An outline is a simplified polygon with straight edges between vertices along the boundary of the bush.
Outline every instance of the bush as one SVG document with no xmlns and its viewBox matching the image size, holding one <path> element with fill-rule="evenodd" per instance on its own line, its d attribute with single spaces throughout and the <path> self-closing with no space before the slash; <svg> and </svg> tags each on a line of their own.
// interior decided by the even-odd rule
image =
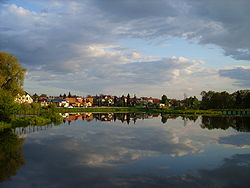
<svg viewBox="0 0 250 188">
<path fill-rule="evenodd" d="M 39 116 L 34 116 L 30 117 L 23 117 L 12 120 L 12 122 L 11 122 L 13 126 L 18 127 L 25 127 L 30 125 L 32 126 L 36 126 L 45 125 L 51 123 L 51 120 L 50 119 Z"/>
<path fill-rule="evenodd" d="M 10 128 L 11 126 L 11 124 L 9 123 L 4 122 L 0 122 L 0 131 L 1 129 Z"/>
</svg>

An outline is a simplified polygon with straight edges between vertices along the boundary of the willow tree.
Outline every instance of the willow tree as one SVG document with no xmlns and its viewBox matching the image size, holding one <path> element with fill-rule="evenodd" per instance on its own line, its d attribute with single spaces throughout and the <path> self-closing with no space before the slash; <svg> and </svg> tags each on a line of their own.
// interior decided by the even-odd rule
<svg viewBox="0 0 250 188">
<path fill-rule="evenodd" d="M 19 64 L 19 60 L 12 54 L 11 54 L 4 52 L 0 52 L 0 88 L 1 90 L 5 90 L 11 92 L 12 96 L 16 96 L 18 93 L 22 93 L 22 88 L 24 80 L 26 69 L 25 69 Z"/>
<path fill-rule="evenodd" d="M 7 121 L 10 119 L 11 115 L 15 113 L 17 109 L 17 105 L 14 101 L 15 97 L 20 93 L 20 95 L 23 91 L 22 88 L 24 80 L 25 73 L 26 71 L 19 63 L 18 59 L 11 54 L 4 52 L 0 52 L 0 121 Z"/>
</svg>

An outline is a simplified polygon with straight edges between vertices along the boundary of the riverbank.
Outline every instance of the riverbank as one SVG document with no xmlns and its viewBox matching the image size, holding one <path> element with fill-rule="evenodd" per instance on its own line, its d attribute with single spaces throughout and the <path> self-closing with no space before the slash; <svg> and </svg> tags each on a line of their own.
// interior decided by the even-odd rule
<svg viewBox="0 0 250 188">
<path fill-rule="evenodd" d="M 40 126 L 53 123 L 54 124 L 60 124 L 63 119 L 58 113 L 80 113 L 78 112 L 87 113 L 160 113 L 163 115 L 187 116 L 200 116 L 198 115 L 207 116 L 239 116 L 243 115 L 239 113 L 225 114 L 225 111 L 230 111 L 228 110 L 184 110 L 164 108 L 159 108 L 137 107 L 90 107 L 88 108 L 54 108 L 53 110 L 49 109 L 45 110 L 40 110 L 40 114 L 26 115 L 22 117 L 14 118 L 9 122 L 0 122 L 0 129 L 9 128 L 19 127 L 34 126 Z M 242 111 L 242 109 L 234 109 L 230 109 L 231 111 L 238 112 Z M 250 111 L 250 109 L 243 109 L 245 111 Z M 250 116 L 245 114 L 244 116 Z"/>
<path fill-rule="evenodd" d="M 9 122 L 0 122 L 0 130 L 7 128 L 23 127 L 32 126 L 42 126 L 44 125 L 53 123 L 54 124 L 59 124 L 62 122 L 63 118 L 62 116 L 57 113 L 53 113 L 49 112 L 48 113 L 44 113 L 39 115 L 30 116 L 26 116 L 15 118 L 14 118 Z"/>
</svg>

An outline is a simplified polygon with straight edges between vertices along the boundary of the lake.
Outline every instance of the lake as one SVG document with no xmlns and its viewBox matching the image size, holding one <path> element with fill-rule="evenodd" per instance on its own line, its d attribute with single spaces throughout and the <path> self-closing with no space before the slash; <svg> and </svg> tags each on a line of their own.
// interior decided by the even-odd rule
<svg viewBox="0 0 250 188">
<path fill-rule="evenodd" d="M 185 117 L 155 114 L 112 114 L 84 113 L 82 114 L 62 114 L 65 118 L 63 123 L 59 125 L 48 125 L 41 127 L 35 127 L 17 128 L 12 130 L 8 129 L 0 132 L 0 188 L 34 188 L 95 187 L 190 187 L 250 187 L 250 117 L 235 116 L 223 117 L 191 116 Z"/>
</svg>

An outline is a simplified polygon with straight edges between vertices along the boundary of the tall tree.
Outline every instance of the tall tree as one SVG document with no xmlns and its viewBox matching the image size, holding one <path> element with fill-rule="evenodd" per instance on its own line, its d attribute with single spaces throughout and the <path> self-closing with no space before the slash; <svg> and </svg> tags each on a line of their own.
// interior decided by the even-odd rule
<svg viewBox="0 0 250 188">
<path fill-rule="evenodd" d="M 161 103 L 162 103 L 166 105 L 168 105 L 168 99 L 166 95 L 163 95 L 161 99 Z"/>
<path fill-rule="evenodd" d="M 130 95 L 128 93 L 127 98 L 127 106 L 130 106 Z"/>
<path fill-rule="evenodd" d="M 0 52 L 0 87 L 1 89 L 10 91 L 13 96 L 15 96 L 19 93 L 22 93 L 22 88 L 24 80 L 26 69 L 25 69 L 19 64 L 19 60 L 12 54 L 11 54 L 4 52 Z"/>
</svg>

